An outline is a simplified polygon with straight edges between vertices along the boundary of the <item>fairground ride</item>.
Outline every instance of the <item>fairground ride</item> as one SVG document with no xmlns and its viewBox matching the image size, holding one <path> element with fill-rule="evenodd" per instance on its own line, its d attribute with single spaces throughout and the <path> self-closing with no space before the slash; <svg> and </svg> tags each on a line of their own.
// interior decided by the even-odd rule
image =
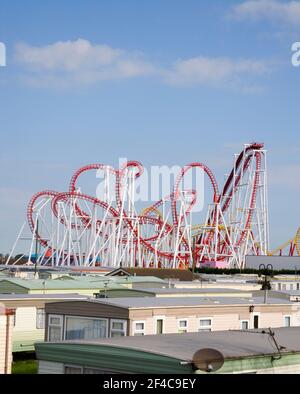
<svg viewBox="0 0 300 394">
<path fill-rule="evenodd" d="M 299 227 L 294 237 L 285 242 L 275 249 L 269 252 L 268 253 L 269 256 L 287 256 L 291 257 L 296 256 L 300 256 L 300 227 Z"/>
<path fill-rule="evenodd" d="M 86 165 L 75 172 L 71 178 L 68 191 L 62 192 L 47 190 L 35 194 L 29 202 L 27 212 L 27 221 L 32 234 L 29 251 L 26 255 L 28 264 L 32 263 L 56 267 L 61 266 L 140 267 L 173 268 L 185 268 L 207 266 L 243 268 L 246 255 L 267 255 L 269 240 L 266 151 L 261 143 L 244 144 L 242 152 L 234 157 L 233 167 L 226 180 L 224 186 L 220 190 L 213 172 L 205 164 L 198 162 L 190 163 L 181 169 L 170 194 L 138 213 L 135 202 L 136 181 L 142 174 L 144 169 L 141 163 L 134 161 L 127 161 L 119 170 L 104 164 Z M 185 189 L 183 185 L 185 177 L 191 170 L 203 170 L 212 187 L 213 198 L 207 209 L 205 222 L 201 224 L 192 224 L 192 212 L 198 197 L 197 190 Z M 113 178 L 115 186 L 113 193 L 107 192 L 102 200 L 82 192 L 78 185 L 81 174 L 91 171 L 102 171 L 106 190 Z M 15 248 L 22 236 L 25 224 L 19 233 L 6 264 L 11 264 Z"/>
</svg>

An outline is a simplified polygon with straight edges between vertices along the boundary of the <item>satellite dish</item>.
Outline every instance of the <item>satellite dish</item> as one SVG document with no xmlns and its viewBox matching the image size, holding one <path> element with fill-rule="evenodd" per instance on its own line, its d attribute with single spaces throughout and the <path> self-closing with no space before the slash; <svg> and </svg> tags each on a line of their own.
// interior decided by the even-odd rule
<svg viewBox="0 0 300 394">
<path fill-rule="evenodd" d="M 192 362 L 195 368 L 205 372 L 214 372 L 218 370 L 223 366 L 224 362 L 224 357 L 221 352 L 218 351 L 218 350 L 207 348 L 203 349 L 201 349 L 195 352 L 193 356 Z"/>
</svg>

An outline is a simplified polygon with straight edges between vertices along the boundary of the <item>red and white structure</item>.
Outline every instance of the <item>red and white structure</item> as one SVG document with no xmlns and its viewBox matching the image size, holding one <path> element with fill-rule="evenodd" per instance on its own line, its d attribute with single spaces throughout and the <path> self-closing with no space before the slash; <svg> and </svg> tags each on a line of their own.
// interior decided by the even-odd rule
<svg viewBox="0 0 300 394">
<path fill-rule="evenodd" d="M 178 175 L 172 193 L 141 212 L 137 212 L 135 201 L 136 180 L 143 174 L 143 166 L 137 161 L 128 161 L 118 170 L 103 164 L 93 164 L 80 168 L 71 178 L 69 189 L 66 193 L 47 190 L 37 193 L 29 202 L 27 213 L 28 223 L 32 233 L 28 262 L 35 256 L 38 264 L 57 266 L 151 267 L 180 268 L 205 265 L 225 267 L 243 267 L 246 254 L 267 255 L 269 242 L 266 152 L 263 148 L 263 144 L 254 143 L 245 145 L 243 151 L 235 157 L 233 168 L 220 192 L 214 173 L 205 164 L 196 162 L 183 167 Z M 211 184 L 213 192 L 213 201 L 208 207 L 205 223 L 200 225 L 192 224 L 192 211 L 197 199 L 197 190 L 186 190 L 183 186 L 186 173 L 198 168 L 203 170 Z M 103 171 L 106 194 L 102 200 L 84 193 L 77 186 L 80 176 L 87 171 Z M 109 185 L 113 179 L 115 184 L 114 193 L 110 191 Z M 22 238 L 20 231 L 17 242 Z"/>
<path fill-rule="evenodd" d="M 273 256 L 286 256 L 293 257 L 300 256 L 300 227 L 299 227 L 296 232 L 296 233 L 293 238 L 290 239 L 275 249 L 269 252 L 268 255 Z"/>
</svg>

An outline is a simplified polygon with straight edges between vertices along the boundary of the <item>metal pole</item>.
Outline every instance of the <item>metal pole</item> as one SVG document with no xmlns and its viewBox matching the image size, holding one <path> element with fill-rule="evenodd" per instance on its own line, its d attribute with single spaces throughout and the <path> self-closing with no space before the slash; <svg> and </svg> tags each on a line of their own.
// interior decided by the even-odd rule
<svg viewBox="0 0 300 394">
<path fill-rule="evenodd" d="M 268 291 L 267 286 L 267 277 L 265 274 L 265 283 L 264 298 L 264 304 L 267 304 Z"/>
<path fill-rule="evenodd" d="M 37 260 L 38 248 L 38 242 L 37 235 L 39 232 L 39 221 L 37 217 L 36 235 L 35 236 L 36 240 L 35 249 L 35 265 L 34 274 L 34 278 L 36 278 L 37 270 L 37 262 L 38 258 Z"/>
</svg>

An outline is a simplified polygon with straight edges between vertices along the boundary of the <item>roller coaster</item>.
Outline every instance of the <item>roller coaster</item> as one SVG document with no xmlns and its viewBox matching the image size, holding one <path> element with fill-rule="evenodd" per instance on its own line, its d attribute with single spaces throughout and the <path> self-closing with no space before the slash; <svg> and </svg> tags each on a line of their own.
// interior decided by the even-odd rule
<svg viewBox="0 0 300 394">
<path fill-rule="evenodd" d="M 267 255 L 269 242 L 266 152 L 262 143 L 245 144 L 240 154 L 235 155 L 233 167 L 220 190 L 213 172 L 206 165 L 200 162 L 190 163 L 181 169 L 168 196 L 163 197 L 152 205 L 138 212 L 135 201 L 136 181 L 143 175 L 144 167 L 138 161 L 128 161 L 118 169 L 104 164 L 93 164 L 82 167 L 72 175 L 68 191 L 62 192 L 47 190 L 39 192 L 33 196 L 28 205 L 27 214 L 27 221 L 32 234 L 28 256 L 28 264 L 32 263 L 34 255 L 35 264 L 54 266 L 87 266 L 120 267 L 188 268 L 206 266 L 243 268 L 246 255 Z M 184 179 L 190 171 L 204 171 L 211 186 L 213 197 L 211 202 L 208 206 L 204 223 L 195 225 L 192 221 L 192 213 L 198 197 L 198 191 L 184 188 Z M 91 171 L 103 171 L 105 190 L 109 190 L 109 184 L 113 179 L 114 185 L 113 193 L 107 192 L 103 200 L 85 193 L 78 186 L 81 175 Z M 7 262 L 9 265 L 15 247 L 22 237 L 22 228 Z"/>
<path fill-rule="evenodd" d="M 299 227 L 295 235 L 295 236 L 268 253 L 269 256 L 289 256 L 291 257 L 296 256 L 300 256 L 300 227 Z"/>
</svg>

